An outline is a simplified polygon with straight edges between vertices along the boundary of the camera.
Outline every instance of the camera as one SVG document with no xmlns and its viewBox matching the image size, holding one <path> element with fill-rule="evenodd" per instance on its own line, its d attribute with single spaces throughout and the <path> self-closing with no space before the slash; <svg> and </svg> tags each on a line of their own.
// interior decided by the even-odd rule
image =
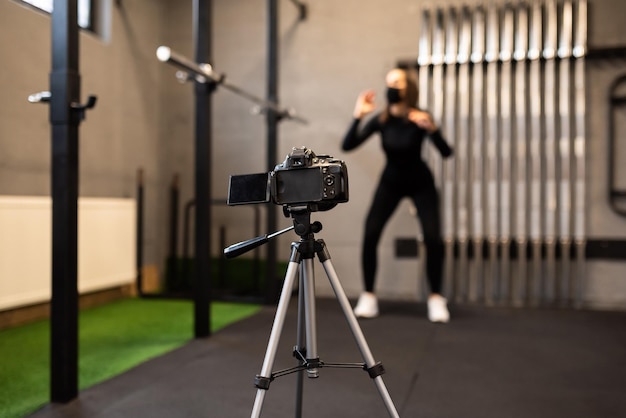
<svg viewBox="0 0 626 418">
<path fill-rule="evenodd" d="M 275 166 L 274 171 L 267 173 L 236 175 L 230 176 L 228 198 L 227 205 L 234 205 L 271 202 L 279 205 L 296 206 L 307 206 L 310 211 L 322 211 L 331 209 L 339 203 L 347 202 L 349 197 L 348 188 L 348 175 L 345 163 L 328 155 L 316 155 L 312 150 L 305 147 L 295 147 L 283 162 Z"/>
</svg>

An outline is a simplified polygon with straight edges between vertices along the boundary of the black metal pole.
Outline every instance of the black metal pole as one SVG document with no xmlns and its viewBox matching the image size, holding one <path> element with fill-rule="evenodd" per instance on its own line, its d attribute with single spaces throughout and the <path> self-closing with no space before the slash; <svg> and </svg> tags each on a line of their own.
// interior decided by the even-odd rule
<svg viewBox="0 0 626 418">
<path fill-rule="evenodd" d="M 215 86 L 208 83 L 202 83 L 195 81 L 195 189 L 196 211 L 194 287 L 194 334 L 196 338 L 210 336 L 211 262 L 210 258 L 211 254 L 210 242 L 211 236 L 211 131 L 211 94 Z M 208 0 L 193 0 L 193 37 L 195 42 L 194 51 L 195 61 L 199 63 L 211 63 L 211 10 L 212 2 Z"/>
<path fill-rule="evenodd" d="M 268 0 L 268 10 L 267 14 L 268 22 L 268 43 L 267 47 L 268 51 L 267 74 L 267 101 L 278 104 L 278 5 L 277 0 Z M 277 303 L 279 295 L 279 289 L 277 275 L 277 246 L 275 241 L 271 240 L 267 243 L 266 282 L 266 303 L 272 304 Z M 267 161 L 268 171 L 272 171 L 276 165 L 277 159 L 277 144 L 279 116 L 273 109 L 267 109 Z M 272 204 L 268 204 L 267 207 L 266 231 L 270 233 L 277 230 L 277 208 Z"/>
<path fill-rule="evenodd" d="M 180 279 L 178 259 L 178 226 L 179 220 L 178 216 L 179 196 L 179 178 L 178 174 L 174 174 L 170 185 L 169 194 L 169 238 L 167 262 L 167 273 L 168 291 L 175 293 L 182 292 L 186 290 L 183 283 Z"/>
<path fill-rule="evenodd" d="M 136 291 L 139 296 L 143 296 L 143 256 L 144 220 L 144 173 L 141 167 L 137 172 L 137 177 L 136 228 Z"/>
<path fill-rule="evenodd" d="M 192 211 L 195 206 L 195 200 L 192 199 L 186 203 L 184 210 L 183 228 L 183 252 L 182 256 L 183 260 L 183 265 L 182 276 L 184 279 L 185 283 L 193 283 L 193 280 L 190 276 L 190 270 L 191 260 L 189 244 L 189 236 L 192 235 L 191 230 L 191 221 Z"/>
<path fill-rule="evenodd" d="M 79 113 L 72 109 L 72 104 L 78 103 L 80 98 L 79 51 L 77 16 L 77 0 L 54 0 L 52 16 L 52 69 L 50 75 L 50 116 L 52 143 L 52 175 L 51 184 L 52 206 L 52 291 L 50 317 L 51 321 L 51 334 L 50 369 L 51 379 L 50 390 L 51 402 L 68 402 L 78 395 L 78 304 L 77 271 L 78 165 L 79 150 L 78 139 Z"/>
</svg>

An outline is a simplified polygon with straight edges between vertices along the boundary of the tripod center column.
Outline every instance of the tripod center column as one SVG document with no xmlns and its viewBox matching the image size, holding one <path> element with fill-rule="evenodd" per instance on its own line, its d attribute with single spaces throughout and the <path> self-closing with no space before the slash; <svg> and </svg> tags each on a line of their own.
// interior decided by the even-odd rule
<svg viewBox="0 0 626 418">
<path fill-rule="evenodd" d="M 304 310 L 305 318 L 306 346 L 307 365 L 312 366 L 307 368 L 307 374 L 309 378 L 315 378 L 319 377 L 318 368 L 314 367 L 319 363 L 319 358 L 317 348 L 317 333 L 316 318 L 315 295 L 315 280 L 313 260 L 314 255 L 312 244 L 310 251 L 305 250 L 302 254 L 303 258 L 300 268 L 301 268 L 300 276 L 301 284 L 301 288 L 304 293 Z"/>
</svg>

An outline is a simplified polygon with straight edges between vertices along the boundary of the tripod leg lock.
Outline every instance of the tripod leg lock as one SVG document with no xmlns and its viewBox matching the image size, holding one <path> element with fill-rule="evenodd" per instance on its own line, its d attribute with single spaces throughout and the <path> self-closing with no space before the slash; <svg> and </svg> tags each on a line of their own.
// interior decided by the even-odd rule
<svg viewBox="0 0 626 418">
<path fill-rule="evenodd" d="M 306 348 L 304 348 L 300 349 L 298 346 L 294 346 L 293 352 L 293 356 L 301 362 L 304 363 L 306 363 Z"/>
<path fill-rule="evenodd" d="M 306 363 L 305 365 L 307 369 L 315 369 L 320 368 L 324 366 L 324 364 L 320 359 L 319 357 L 316 358 L 306 359 Z"/>
<path fill-rule="evenodd" d="M 385 370 L 381 362 L 378 362 L 368 369 L 366 365 L 364 365 L 364 370 L 366 370 L 371 378 L 374 379 L 379 376 L 385 373 Z"/>
<path fill-rule="evenodd" d="M 309 369 L 316 369 L 324 366 L 324 364 L 319 357 L 313 358 L 306 358 L 306 348 L 300 349 L 296 346 L 293 351 L 293 356 L 299 360 L 302 368 Z"/>
<path fill-rule="evenodd" d="M 268 390 L 270 386 L 270 384 L 273 380 L 273 377 L 265 377 L 260 375 L 256 375 L 255 378 L 255 386 L 259 389 Z"/>
</svg>

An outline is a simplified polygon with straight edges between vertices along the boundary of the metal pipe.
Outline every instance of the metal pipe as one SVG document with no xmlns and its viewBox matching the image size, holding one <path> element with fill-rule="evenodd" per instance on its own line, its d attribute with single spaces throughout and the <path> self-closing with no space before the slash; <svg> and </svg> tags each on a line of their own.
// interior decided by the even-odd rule
<svg viewBox="0 0 626 418">
<path fill-rule="evenodd" d="M 485 132 L 485 146 L 486 154 L 483 158 L 485 170 L 484 176 L 485 202 L 486 232 L 488 247 L 488 263 L 487 271 L 484 277 L 485 281 L 483 297 L 487 304 L 493 304 L 497 296 L 498 279 L 497 248 L 499 231 L 498 206 L 499 202 L 498 187 L 499 164 L 498 157 L 498 144 L 500 137 L 498 120 L 499 116 L 498 112 L 499 108 L 498 94 L 485 94 L 487 122 Z M 497 10 L 495 3 L 490 3 L 487 10 L 486 23 L 486 49 L 485 53 L 486 69 L 486 91 L 493 92 L 498 91 L 498 81 L 499 37 L 499 26 Z"/>
<path fill-rule="evenodd" d="M 469 170 L 470 110 L 470 65 L 472 20 L 469 8 L 466 6 L 462 8 L 459 38 L 459 45 L 457 59 L 459 65 L 458 72 L 458 113 L 459 121 L 457 147 L 455 155 L 456 169 L 458 213 L 457 218 L 459 250 L 459 261 L 456 273 L 459 283 L 459 300 L 467 301 L 469 284 L 468 265 L 469 216 L 468 187 Z"/>
<path fill-rule="evenodd" d="M 422 11 L 421 22 L 421 30 L 417 63 L 418 63 L 417 71 L 418 73 L 418 107 L 421 109 L 428 109 L 430 102 L 430 97 L 429 93 L 430 83 L 431 45 L 432 39 L 431 40 L 432 31 L 430 10 L 425 9 Z"/>
<path fill-rule="evenodd" d="M 291 108 L 281 108 L 276 103 L 269 100 L 265 100 L 236 86 L 226 81 L 225 75 L 214 72 L 212 66 L 207 63 L 203 63 L 199 64 L 174 51 L 169 46 L 159 46 L 156 51 L 156 56 L 159 61 L 173 65 L 180 68 L 186 72 L 192 74 L 195 81 L 201 83 L 213 83 L 222 87 L 258 105 L 261 111 L 270 109 L 283 117 L 302 123 L 307 124 L 307 120 L 297 115 L 296 111 Z M 182 73 L 182 79 L 185 80 L 186 76 Z"/>
<path fill-rule="evenodd" d="M 573 112 L 575 116 L 574 133 L 575 194 L 574 203 L 575 212 L 574 217 L 574 240 L 576 248 L 576 266 L 572 278 L 573 282 L 570 287 L 571 296 L 576 306 L 581 306 L 586 266 L 585 252 L 586 242 L 586 221 L 585 217 L 586 167 L 585 161 L 586 133 L 585 117 L 586 113 L 585 90 L 585 58 L 587 47 L 587 0 L 578 0 L 574 44 L 572 52 L 574 57 L 574 83 L 575 95 Z"/>
<path fill-rule="evenodd" d="M 136 186 L 137 195 L 136 208 L 136 291 L 139 296 L 143 296 L 143 252 L 144 240 L 143 242 L 144 234 L 144 172 L 142 168 L 137 169 Z"/>
<path fill-rule="evenodd" d="M 458 137 L 457 131 L 458 121 L 456 116 L 457 98 L 456 82 L 458 78 L 456 63 L 458 51 L 458 21 L 455 9 L 448 8 L 446 18 L 446 45 L 444 57 L 445 69 L 445 84 L 443 85 L 445 102 L 444 117 L 444 131 L 450 142 L 453 149 L 457 149 Z M 456 212 L 455 187 L 456 174 L 454 160 L 443 163 L 443 234 L 445 246 L 446 274 L 446 283 L 452 283 L 447 299 L 454 300 L 458 292 L 458 277 L 454 272 L 454 242 L 456 228 L 454 214 Z"/>
<path fill-rule="evenodd" d="M 565 0 L 562 7 L 562 13 L 558 53 L 559 61 L 559 128 L 560 136 L 558 149 L 559 153 L 560 184 L 559 195 L 559 229 L 558 233 L 560 240 L 561 253 L 559 274 L 556 278 L 555 289 L 555 300 L 560 303 L 571 304 L 568 299 L 570 280 L 570 251 L 572 235 L 571 224 L 572 201 L 571 166 L 571 131 L 570 127 L 571 121 L 571 81 L 570 77 L 572 65 L 572 35 L 573 27 L 572 4 L 570 0 Z"/>
<path fill-rule="evenodd" d="M 52 236 L 52 277 L 50 317 L 50 402 L 67 402 L 78 396 L 78 234 L 79 128 L 80 119 L 71 106 L 80 100 L 79 47 L 76 0 L 54 0 L 51 21 L 52 53 L 52 66 L 50 74 L 50 92 L 51 156 Z"/>
<path fill-rule="evenodd" d="M 431 13 L 429 9 L 423 9 L 421 19 L 421 30 L 418 57 L 418 102 L 418 108 L 427 110 L 431 102 L 430 93 L 431 54 L 432 48 L 432 28 Z M 423 300 L 428 293 L 427 291 L 419 291 L 425 287 L 424 280 L 418 280 L 422 287 L 418 288 L 418 299 Z M 419 236 L 418 240 L 419 254 L 425 254 L 425 246 L 423 240 L 423 236 Z M 429 148 L 425 147 L 422 151 L 422 158 L 427 162 L 429 158 Z M 423 265 L 425 264 L 422 258 L 421 266 L 418 270 L 420 276 L 423 276 Z"/>
<path fill-rule="evenodd" d="M 179 198 L 179 175 L 174 173 L 169 190 L 169 219 L 168 252 L 167 260 L 168 268 L 168 280 L 170 284 L 177 283 L 179 278 L 178 269 L 178 228 L 179 218 L 178 214 Z"/>
<path fill-rule="evenodd" d="M 544 115 L 545 133 L 543 150 L 545 169 L 544 207 L 545 223 L 544 233 L 546 252 L 546 269 L 542 284 L 542 296 L 544 302 L 555 301 L 556 272 L 555 266 L 557 231 L 556 217 L 557 213 L 557 173 L 556 169 L 557 105 L 556 55 L 557 49 L 557 7 L 556 0 L 547 0 L 545 10 L 546 17 L 545 26 L 545 41 L 543 50 L 544 66 Z"/>
<path fill-rule="evenodd" d="M 190 279 L 190 270 L 191 258 L 189 240 L 191 235 L 191 221 L 192 211 L 195 206 L 195 200 L 192 199 L 186 203 L 184 207 L 183 224 L 183 248 L 182 252 L 183 264 L 182 276 L 186 281 Z M 220 244 L 220 248 L 223 248 Z"/>
<path fill-rule="evenodd" d="M 267 53 L 266 96 L 269 110 L 266 115 L 266 132 L 267 142 L 266 160 L 267 172 L 272 171 L 277 160 L 278 124 L 282 114 L 278 112 L 278 94 L 279 80 L 278 76 L 279 64 L 279 41 L 278 32 L 279 6 L 277 0 L 267 0 Z M 277 245 L 276 241 L 270 241 L 266 248 L 266 264 L 265 268 L 266 286 L 266 303 L 271 304 L 278 300 L 279 294 L 279 280 L 277 276 Z M 276 206 L 270 203 L 266 205 L 266 231 L 273 231 L 277 229 L 278 217 Z"/>
<path fill-rule="evenodd" d="M 443 118 L 444 104 L 444 69 L 445 37 L 443 9 L 437 8 L 435 12 L 435 26 L 433 31 L 432 54 L 432 115 L 436 123 L 441 123 Z M 441 156 L 434 152 L 433 147 L 428 147 L 429 151 L 428 156 L 429 163 L 435 179 L 435 184 L 440 191 L 443 183 L 442 175 L 443 166 Z"/>
<path fill-rule="evenodd" d="M 209 85 L 196 80 L 194 96 L 195 107 L 194 120 L 194 189 L 196 205 L 194 248 L 195 254 L 193 289 L 194 307 L 194 338 L 208 337 L 211 333 L 211 220 L 212 208 L 210 202 L 212 194 L 211 180 L 212 136 L 212 90 Z M 211 0 L 194 0 L 192 4 L 192 30 L 194 42 L 194 57 L 197 62 L 210 62 L 212 53 L 211 12 L 212 4 Z"/>
<path fill-rule="evenodd" d="M 528 46 L 529 23 L 527 6 L 520 4 L 517 8 L 516 20 L 517 28 L 515 39 L 514 55 L 515 63 L 515 179 L 514 205 L 515 223 L 514 235 L 516 239 L 517 261 L 516 277 L 512 300 L 514 304 L 521 305 L 527 296 L 527 284 L 529 280 L 527 276 L 528 211 L 528 189 L 527 152 L 528 132 L 527 128 L 528 120 L 528 78 L 527 74 L 528 68 L 526 61 L 528 56 Z"/>
<path fill-rule="evenodd" d="M 542 277 L 541 263 L 542 259 L 542 193 L 541 195 L 543 177 L 541 156 L 542 116 L 541 110 L 542 106 L 541 71 L 540 61 L 542 44 L 542 6 L 538 3 L 533 3 L 531 13 L 528 57 L 530 61 L 529 66 L 529 87 L 530 125 L 529 155 L 530 163 L 530 239 L 532 243 L 532 271 L 527 284 L 527 303 L 535 304 L 539 296 Z"/>
<path fill-rule="evenodd" d="M 500 48 L 500 59 L 501 63 L 500 74 L 500 86 L 501 96 L 499 113 L 500 117 L 500 140 L 499 165 L 500 169 L 499 182 L 499 210 L 500 232 L 499 239 L 501 251 L 500 256 L 499 285 L 497 292 L 498 301 L 508 300 L 509 304 L 512 300 L 512 279 L 510 268 L 511 222 L 512 215 L 511 194 L 513 166 L 512 162 L 513 120 L 513 101 L 512 94 L 513 90 L 512 73 L 513 46 L 514 38 L 514 10 L 507 5 L 502 12 L 502 24 Z"/>
<path fill-rule="evenodd" d="M 472 212 L 472 227 L 473 249 L 474 258 L 470 281 L 470 301 L 476 301 L 484 291 L 483 256 L 483 240 L 484 234 L 483 221 L 484 217 L 483 184 L 484 178 L 483 173 L 484 161 L 483 139 L 484 131 L 484 101 L 483 62 L 485 54 L 485 15 L 482 7 L 478 7 L 473 11 L 472 22 L 472 49 L 471 60 L 473 64 L 472 81 L 472 133 L 471 137 L 472 143 L 472 162 L 470 166 L 470 180 L 472 187 L 470 195 Z"/>
</svg>

